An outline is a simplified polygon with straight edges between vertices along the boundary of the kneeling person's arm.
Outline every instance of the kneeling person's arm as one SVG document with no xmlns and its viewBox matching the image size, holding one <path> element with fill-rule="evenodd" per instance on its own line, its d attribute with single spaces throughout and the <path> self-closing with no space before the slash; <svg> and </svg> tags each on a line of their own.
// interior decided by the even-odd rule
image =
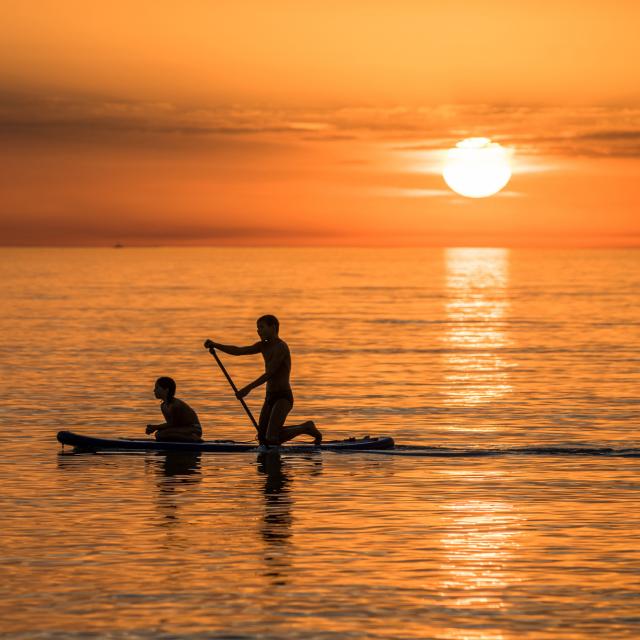
<svg viewBox="0 0 640 640">
<path fill-rule="evenodd" d="M 167 428 L 168 424 L 166 423 L 161 423 L 163 424 L 156 425 L 152 424 L 148 424 L 145 430 L 146 434 L 150 434 L 162 429 Z"/>
</svg>

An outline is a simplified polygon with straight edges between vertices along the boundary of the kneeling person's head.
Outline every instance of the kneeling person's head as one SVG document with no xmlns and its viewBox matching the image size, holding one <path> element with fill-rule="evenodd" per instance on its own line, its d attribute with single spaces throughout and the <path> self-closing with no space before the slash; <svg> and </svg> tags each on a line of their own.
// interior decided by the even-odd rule
<svg viewBox="0 0 640 640">
<path fill-rule="evenodd" d="M 155 383 L 154 394 L 156 398 L 164 400 L 172 400 L 175 395 L 176 387 L 176 382 L 170 377 L 164 376 L 158 378 Z"/>
</svg>

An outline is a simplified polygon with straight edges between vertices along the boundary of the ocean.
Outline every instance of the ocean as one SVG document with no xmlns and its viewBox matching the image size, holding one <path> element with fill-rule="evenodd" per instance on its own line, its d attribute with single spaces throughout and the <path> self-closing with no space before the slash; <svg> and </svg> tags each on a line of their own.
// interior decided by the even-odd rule
<svg viewBox="0 0 640 640">
<path fill-rule="evenodd" d="M 0 461 L 2 536 L 0 571 L 0 635 L 10 638 L 296 638 L 499 640 L 530 638 L 636 638 L 640 636 L 640 250 L 532 249 L 124 248 L 0 248 L 4 311 L 0 317 L 0 361 L 4 388 L 0 411 L 5 452 Z M 162 421 L 152 387 L 157 376 L 170 375 L 177 380 L 177 395 L 197 409 L 207 439 L 252 440 L 255 432 L 203 341 L 242 345 L 256 342 L 255 319 L 266 312 L 277 315 L 293 356 L 294 423 L 313 418 L 328 439 L 369 434 L 393 436 L 400 448 L 390 453 L 276 455 L 240 454 L 75 454 L 56 443 L 56 432 L 63 429 L 99 436 L 143 437 L 146 423 Z M 262 374 L 261 356 L 221 356 L 239 387 Z M 246 400 L 258 414 L 263 394 L 258 388 Z"/>
</svg>

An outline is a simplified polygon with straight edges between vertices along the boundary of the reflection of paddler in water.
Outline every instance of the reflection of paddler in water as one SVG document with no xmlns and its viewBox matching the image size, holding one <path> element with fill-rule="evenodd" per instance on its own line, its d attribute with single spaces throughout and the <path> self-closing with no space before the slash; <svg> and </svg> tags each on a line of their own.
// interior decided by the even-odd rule
<svg viewBox="0 0 640 640">
<path fill-rule="evenodd" d="M 242 347 L 221 344 L 208 339 L 203 345 L 213 353 L 216 349 L 228 354 L 237 356 L 241 355 L 262 354 L 265 365 L 265 373 L 254 381 L 238 391 L 236 395 L 242 400 L 251 390 L 266 383 L 266 394 L 258 425 L 258 437 L 261 444 L 278 445 L 304 434 L 312 437 L 316 446 L 322 442 L 322 435 L 312 420 L 298 425 L 285 427 L 284 423 L 293 406 L 294 399 L 290 383 L 291 357 L 288 345 L 279 336 L 279 321 L 274 315 L 264 315 L 257 320 L 257 331 L 261 340 L 253 345 Z"/>
<path fill-rule="evenodd" d="M 276 542 L 284 541 L 291 536 L 290 528 L 292 521 L 290 510 L 292 503 L 289 486 L 292 481 L 284 469 L 280 455 L 276 450 L 258 454 L 258 472 L 266 476 L 264 485 L 265 505 L 264 525 L 262 530 L 263 538 L 268 542 Z"/>
<path fill-rule="evenodd" d="M 168 452 L 164 453 L 164 459 L 162 467 L 162 476 L 168 478 L 173 478 L 180 475 L 179 482 L 188 484 L 201 481 L 200 468 L 201 452 L 181 451 L 177 452 Z"/>
<path fill-rule="evenodd" d="M 159 490 L 158 499 L 159 507 L 165 518 L 162 525 L 172 525 L 177 524 L 178 520 L 177 514 L 178 504 L 176 497 L 185 490 L 202 481 L 200 466 L 201 452 L 165 452 L 153 460 L 154 470 L 158 478 L 157 485 Z"/>
<path fill-rule="evenodd" d="M 264 491 L 265 507 L 261 533 L 267 546 L 265 558 L 268 562 L 266 575 L 274 580 L 275 584 L 281 585 L 286 584 L 286 575 L 291 564 L 291 555 L 288 548 L 292 534 L 292 528 L 293 520 L 292 509 L 294 502 L 291 492 L 292 479 L 278 451 L 272 450 L 259 454 L 257 460 L 257 473 L 265 475 Z M 310 456 L 309 460 L 313 466 L 310 475 L 320 475 L 322 468 L 322 456 Z M 297 458 L 296 463 L 301 462 L 302 458 Z"/>
<path fill-rule="evenodd" d="M 258 473 L 265 475 L 264 493 L 265 499 L 264 519 L 262 524 L 261 533 L 266 545 L 265 559 L 268 563 L 265 573 L 277 585 L 286 585 L 286 575 L 290 566 L 290 554 L 287 548 L 291 534 L 292 519 L 291 509 L 293 502 L 290 492 L 291 479 L 284 469 L 280 455 L 276 450 L 258 454 Z"/>
</svg>

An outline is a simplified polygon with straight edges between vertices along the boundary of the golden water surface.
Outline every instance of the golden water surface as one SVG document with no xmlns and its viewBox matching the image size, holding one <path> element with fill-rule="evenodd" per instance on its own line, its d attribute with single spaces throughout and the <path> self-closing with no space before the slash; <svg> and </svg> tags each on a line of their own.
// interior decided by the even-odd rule
<svg viewBox="0 0 640 640">
<path fill-rule="evenodd" d="M 461 640 L 536 638 L 640 638 L 640 433 L 640 272 L 639 251 L 224 249 L 1 249 L 0 262 L 4 301 L 0 324 L 0 359 L 4 389 L 2 399 L 0 633 L 11 638 L 441 638 Z M 156 376 L 171 375 L 178 381 L 178 394 L 197 410 L 208 438 L 252 439 L 252 428 L 202 342 L 206 338 L 237 345 L 255 342 L 255 317 L 275 312 L 293 353 L 294 421 L 314 418 L 327 437 L 390 434 L 403 446 L 398 454 L 83 454 L 61 453 L 54 434 L 62 429 L 103 436 L 143 436 L 144 425 L 161 419 L 152 391 Z M 224 358 L 236 382 L 245 384 L 261 374 L 261 357 Z M 247 397 L 252 410 L 259 411 L 261 391 Z"/>
</svg>

